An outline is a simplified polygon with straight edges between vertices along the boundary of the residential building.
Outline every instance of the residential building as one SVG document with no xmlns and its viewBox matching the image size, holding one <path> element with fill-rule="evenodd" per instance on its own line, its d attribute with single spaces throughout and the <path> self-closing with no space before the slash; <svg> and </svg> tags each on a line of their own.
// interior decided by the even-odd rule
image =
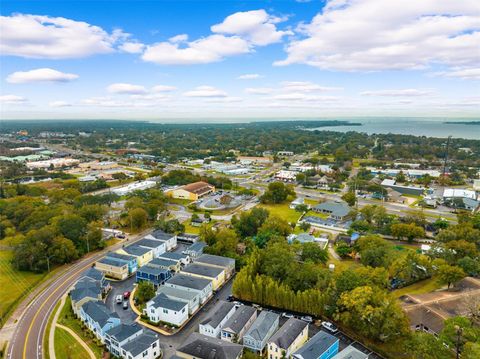
<svg viewBox="0 0 480 359">
<path fill-rule="evenodd" d="M 351 345 L 350 345 L 344 349 L 334 356 L 332 359 L 368 359 L 369 355 L 362 352 L 356 348 Z"/>
<path fill-rule="evenodd" d="M 194 260 L 198 257 L 203 254 L 203 252 L 204 248 L 208 245 L 204 242 L 198 242 L 194 243 L 185 249 L 182 253 L 187 255 Z"/>
<path fill-rule="evenodd" d="M 194 261 L 200 263 L 211 266 L 225 268 L 225 274 L 226 280 L 232 276 L 235 271 L 235 259 L 230 258 L 226 257 L 208 254 L 203 254 Z"/>
<path fill-rule="evenodd" d="M 72 309 L 75 314 L 79 316 L 80 309 L 83 304 L 89 301 L 95 301 L 102 300 L 102 287 L 100 282 L 87 278 L 83 278 L 76 282 L 73 288 L 70 292 L 70 296 L 72 305 Z"/>
<path fill-rule="evenodd" d="M 171 260 L 162 258 L 154 258 L 153 260 L 149 262 L 149 265 L 163 269 L 165 269 L 169 270 L 173 272 L 179 272 L 181 268 L 181 264 L 180 261 Z"/>
<path fill-rule="evenodd" d="M 230 319 L 226 322 L 224 326 L 221 330 L 221 339 L 232 342 L 239 342 L 242 340 L 243 336 L 253 323 L 257 317 L 257 312 L 255 308 L 245 305 L 241 305 L 235 312 Z"/>
<path fill-rule="evenodd" d="M 161 230 L 156 230 L 144 238 L 149 239 L 154 239 L 164 241 L 166 242 L 166 251 L 170 251 L 175 248 L 176 248 L 177 244 L 177 236 L 174 234 L 167 233 Z"/>
<path fill-rule="evenodd" d="M 154 297 L 154 298 L 147 302 L 144 312 L 148 317 L 151 322 L 158 323 L 160 322 L 169 324 L 180 327 L 188 320 L 188 304 L 185 302 L 172 299 L 161 293 Z"/>
<path fill-rule="evenodd" d="M 189 315 L 191 315 L 196 312 L 199 307 L 200 303 L 200 297 L 199 293 L 194 292 L 190 291 L 180 288 L 176 288 L 164 286 L 162 286 L 157 290 L 157 294 L 163 294 L 169 298 L 187 303 L 188 307 L 188 311 Z"/>
<path fill-rule="evenodd" d="M 186 359 L 240 359 L 243 352 L 243 346 L 218 339 L 214 337 L 207 336 L 197 333 L 192 333 L 182 345 L 176 350 L 176 356 Z"/>
<path fill-rule="evenodd" d="M 191 292 L 199 293 L 200 304 L 205 303 L 213 294 L 212 281 L 207 279 L 199 278 L 179 273 L 167 281 L 166 280 L 165 286 L 176 288 L 181 288 Z"/>
<path fill-rule="evenodd" d="M 290 234 L 287 238 L 288 243 L 290 244 L 296 241 L 302 244 L 309 243 L 317 243 L 322 249 L 326 249 L 327 246 L 329 241 L 328 238 L 322 237 L 316 237 L 307 233 L 300 233 L 298 234 Z"/>
<path fill-rule="evenodd" d="M 480 179 L 474 179 L 473 182 L 473 190 L 478 191 L 476 192 L 480 192 Z"/>
<path fill-rule="evenodd" d="M 122 354 L 122 347 L 129 342 L 141 335 L 144 331 L 143 327 L 135 322 L 131 324 L 121 324 L 110 329 L 105 333 L 105 344 L 108 351 L 115 356 L 118 357 L 126 358 L 126 352 Z"/>
<path fill-rule="evenodd" d="M 236 310 L 236 305 L 232 302 L 228 302 L 222 301 L 217 307 L 211 316 L 203 321 L 199 325 L 199 330 L 200 334 L 218 338 L 222 329 L 227 321 L 232 317 Z"/>
<path fill-rule="evenodd" d="M 346 219 L 351 210 L 347 203 L 338 201 L 327 201 L 317 205 L 313 207 L 313 211 L 320 213 L 328 214 L 330 218 L 340 221 Z"/>
<path fill-rule="evenodd" d="M 293 156 L 294 154 L 294 152 L 292 151 L 278 151 L 277 154 L 279 156 Z"/>
<path fill-rule="evenodd" d="M 261 355 L 262 355 L 268 340 L 275 332 L 278 328 L 279 324 L 279 315 L 275 313 L 267 311 L 262 311 L 252 325 L 248 330 L 243 337 L 243 345 L 247 348 Z"/>
<path fill-rule="evenodd" d="M 270 339 L 267 344 L 268 350 L 268 359 L 274 359 L 289 358 L 291 354 L 298 350 L 308 339 L 308 323 L 295 318 L 290 318 Z"/>
<path fill-rule="evenodd" d="M 136 276 L 136 282 L 144 281 L 148 281 L 157 286 L 163 284 L 164 282 L 172 277 L 171 271 L 167 269 L 162 269 L 156 266 L 152 266 L 149 264 L 141 267 L 137 269 Z"/>
<path fill-rule="evenodd" d="M 211 218 L 206 216 L 202 214 L 198 214 L 198 215 L 191 219 L 190 224 L 195 227 L 200 227 L 203 225 L 211 222 Z"/>
<path fill-rule="evenodd" d="M 180 241 L 191 243 L 196 243 L 199 239 L 199 235 L 195 234 L 187 233 L 181 233 L 177 235 L 177 239 Z"/>
<path fill-rule="evenodd" d="M 128 268 L 129 275 L 135 273 L 138 267 L 138 262 L 135 256 L 128 255 L 115 252 L 109 252 L 106 254 L 106 258 L 111 258 L 123 262 L 127 264 Z"/>
<path fill-rule="evenodd" d="M 390 188 L 403 195 L 403 194 L 420 196 L 424 194 L 426 188 L 422 187 L 400 185 L 396 184 L 396 180 L 392 179 L 385 179 L 381 182 L 381 186 L 387 189 Z"/>
<path fill-rule="evenodd" d="M 159 258 L 160 258 L 178 262 L 182 265 L 186 265 L 190 263 L 191 261 L 190 257 L 188 255 L 180 253 L 174 252 L 166 252 L 159 256 Z"/>
<path fill-rule="evenodd" d="M 295 183 L 296 181 L 296 177 L 298 173 L 298 172 L 286 170 L 281 170 L 276 173 L 275 172 L 274 178 L 275 180 L 284 182 L 289 183 Z"/>
<path fill-rule="evenodd" d="M 338 353 L 339 349 L 339 339 L 332 335 L 326 332 L 321 330 L 311 338 L 308 342 L 295 352 L 292 356 L 293 359 L 330 359 Z"/>
<path fill-rule="evenodd" d="M 290 203 L 289 207 L 290 209 L 294 209 L 298 206 L 300 205 L 304 205 L 305 203 L 305 202 L 304 198 L 300 197 L 299 197 Z"/>
<path fill-rule="evenodd" d="M 115 279 L 122 280 L 128 278 L 129 274 L 128 265 L 123 261 L 118 260 L 114 258 L 104 257 L 96 262 L 95 266 L 98 270 L 103 272 L 105 276 Z"/>
<path fill-rule="evenodd" d="M 153 258 L 153 250 L 150 248 L 141 247 L 135 244 L 131 244 L 131 245 L 120 248 L 122 249 L 117 250 L 117 253 L 128 255 L 130 255 L 136 258 L 138 267 L 140 267 L 146 264 L 152 260 Z"/>
<path fill-rule="evenodd" d="M 91 267 L 85 271 L 80 277 L 79 280 L 86 278 L 94 281 L 98 281 L 99 282 L 102 289 L 103 293 L 107 293 L 110 288 L 110 284 L 109 283 L 105 278 L 105 276 L 103 272 L 93 267 Z"/>
<path fill-rule="evenodd" d="M 176 188 L 166 192 L 166 195 L 173 198 L 181 199 L 185 199 L 193 201 L 197 201 L 198 199 L 211 193 L 215 192 L 215 188 L 214 186 L 202 181 L 198 182 L 191 183 L 187 185 Z"/>
<path fill-rule="evenodd" d="M 154 332 L 150 330 L 145 329 L 143 333 L 138 336 L 134 339 L 128 342 L 121 348 L 122 354 L 122 358 L 127 359 L 156 359 L 161 356 L 162 352 L 160 345 L 159 335 Z"/>
<path fill-rule="evenodd" d="M 105 341 L 105 333 L 112 328 L 121 324 L 121 321 L 117 313 L 110 311 L 103 302 L 99 301 L 89 301 L 80 306 L 79 316 L 80 318 L 101 342 L 104 343 Z"/>
<path fill-rule="evenodd" d="M 153 239 L 144 238 L 134 243 L 138 246 L 151 249 L 153 252 L 153 256 L 154 258 L 158 258 L 159 256 L 167 251 L 166 241 L 159 240 Z"/>
<path fill-rule="evenodd" d="M 183 268 L 182 271 L 183 274 L 201 278 L 204 278 L 212 281 L 212 286 L 213 290 L 219 289 L 225 282 L 225 268 L 219 267 L 215 267 L 198 263 L 193 263 Z"/>
</svg>

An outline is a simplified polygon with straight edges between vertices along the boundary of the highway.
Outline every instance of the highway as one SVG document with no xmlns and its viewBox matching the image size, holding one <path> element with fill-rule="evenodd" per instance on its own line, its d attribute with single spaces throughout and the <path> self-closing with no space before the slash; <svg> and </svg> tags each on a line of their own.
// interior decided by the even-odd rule
<svg viewBox="0 0 480 359">
<path fill-rule="evenodd" d="M 43 358 L 43 343 L 48 320 L 55 306 L 60 299 L 71 287 L 86 269 L 91 266 L 108 251 L 120 248 L 126 242 L 120 242 L 102 251 L 88 256 L 70 265 L 68 269 L 58 274 L 25 309 L 18 323 L 8 346 L 8 351 L 7 358 L 14 359 L 24 359 Z M 140 239 L 152 230 L 147 230 L 129 239 L 128 243 L 132 243 Z"/>
</svg>

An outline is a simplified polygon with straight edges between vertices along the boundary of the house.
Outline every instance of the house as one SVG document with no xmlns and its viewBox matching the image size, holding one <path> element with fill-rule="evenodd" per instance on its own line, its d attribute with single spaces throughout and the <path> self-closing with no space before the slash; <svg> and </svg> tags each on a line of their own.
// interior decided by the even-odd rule
<svg viewBox="0 0 480 359">
<path fill-rule="evenodd" d="M 197 333 L 192 333 L 182 345 L 176 350 L 176 356 L 187 359 L 240 359 L 243 352 L 243 346 L 218 339 L 214 337 L 207 336 Z"/>
<path fill-rule="evenodd" d="M 102 293 L 103 291 L 101 285 L 98 281 L 92 280 L 88 278 L 83 278 L 76 282 L 73 289 L 70 291 L 70 295 L 72 307 L 73 312 L 77 315 L 79 315 L 80 309 L 83 304 L 89 301 L 95 301 L 102 300 Z"/>
<path fill-rule="evenodd" d="M 104 303 L 100 301 L 89 301 L 80 306 L 79 316 L 83 323 L 85 323 L 87 326 L 102 343 L 106 342 L 105 341 L 105 333 L 112 328 L 121 324 L 121 321 L 118 315 L 114 312 L 110 311 Z"/>
<path fill-rule="evenodd" d="M 410 195 L 420 196 L 424 194 L 426 188 L 422 187 L 408 186 L 396 184 L 396 180 L 392 179 L 385 179 L 381 182 L 381 186 L 388 190 L 388 188 L 390 188 L 403 195 L 405 194 Z"/>
<path fill-rule="evenodd" d="M 188 319 L 188 304 L 185 302 L 171 299 L 163 293 L 159 293 L 154 298 L 147 302 L 144 312 L 148 317 L 151 322 L 158 323 L 160 322 L 170 324 L 179 327 L 183 325 Z"/>
<path fill-rule="evenodd" d="M 199 278 L 179 273 L 167 281 L 166 280 L 165 286 L 175 288 L 179 288 L 184 289 L 188 291 L 198 293 L 201 304 L 205 303 L 213 294 L 212 281 L 207 279 Z"/>
<path fill-rule="evenodd" d="M 368 359 L 369 355 L 362 352 L 351 345 L 350 345 L 344 349 L 334 356 L 332 359 Z"/>
<path fill-rule="evenodd" d="M 326 249 L 329 243 L 328 238 L 322 237 L 316 237 L 307 233 L 302 233 L 298 234 L 290 234 L 287 238 L 288 243 L 290 244 L 296 241 L 302 244 L 309 243 L 317 243 L 322 249 Z"/>
<path fill-rule="evenodd" d="M 420 331 L 432 334 L 437 335 L 441 332 L 444 327 L 444 322 L 445 318 L 435 311 L 430 309 L 426 306 L 413 306 L 406 309 L 405 313 L 410 323 L 410 327 L 412 331 Z"/>
<path fill-rule="evenodd" d="M 214 186 L 202 181 L 198 182 L 191 183 L 187 185 L 176 188 L 166 192 L 166 195 L 173 198 L 181 199 L 185 199 L 193 201 L 197 201 L 198 199 L 211 193 L 215 192 L 215 188 Z"/>
<path fill-rule="evenodd" d="M 235 259 L 219 256 L 208 254 L 203 254 L 195 260 L 195 262 L 216 267 L 220 267 L 225 268 L 225 274 L 226 280 L 232 276 L 235 271 Z"/>
<path fill-rule="evenodd" d="M 124 263 L 128 265 L 128 271 L 129 275 L 135 273 L 138 267 L 138 263 L 136 257 L 119 253 L 115 252 L 108 252 L 105 257 L 111 259 L 115 259 Z"/>
<path fill-rule="evenodd" d="M 274 176 L 274 179 L 278 181 L 289 183 L 295 183 L 296 181 L 296 177 L 298 173 L 294 171 L 283 170 L 277 171 Z"/>
<path fill-rule="evenodd" d="M 201 278 L 204 278 L 212 281 L 212 286 L 213 290 L 219 289 L 225 282 L 225 268 L 219 267 L 215 267 L 198 263 L 193 263 L 183 268 L 182 272 L 183 274 Z"/>
<path fill-rule="evenodd" d="M 134 243 L 138 246 L 151 249 L 153 252 L 153 256 L 154 258 L 158 258 L 159 256 L 167 251 L 166 241 L 153 239 L 144 238 Z"/>
<path fill-rule="evenodd" d="M 289 358 L 291 354 L 298 350 L 308 339 L 308 323 L 295 318 L 290 318 L 270 339 L 267 343 L 268 353 L 268 359 L 274 359 Z"/>
<path fill-rule="evenodd" d="M 300 205 L 304 205 L 305 203 L 305 202 L 304 198 L 300 197 L 299 197 L 295 199 L 295 200 L 290 203 L 289 208 L 292 209 L 296 209 L 296 207 Z"/>
<path fill-rule="evenodd" d="M 322 189 L 328 189 L 330 188 L 330 184 L 334 181 L 331 178 L 325 175 L 317 179 L 317 188 Z"/>
<path fill-rule="evenodd" d="M 240 342 L 243 336 L 253 323 L 257 317 L 257 312 L 255 308 L 245 305 L 241 305 L 235 312 L 230 319 L 226 322 L 224 326 L 221 330 L 221 339 L 232 342 Z"/>
<path fill-rule="evenodd" d="M 95 266 L 99 271 L 103 272 L 105 276 L 116 279 L 121 280 L 128 278 L 129 274 L 128 266 L 125 262 L 118 260 L 114 258 L 104 257 L 96 262 Z"/>
<path fill-rule="evenodd" d="M 166 243 L 166 251 L 169 251 L 177 247 L 177 236 L 174 234 L 167 233 L 161 230 L 156 230 L 144 238 L 149 239 L 153 239 L 163 241 L 167 242 Z"/>
<path fill-rule="evenodd" d="M 313 211 L 320 213 L 328 214 L 331 219 L 338 220 L 343 220 L 347 217 L 350 212 L 350 207 L 345 202 L 335 201 L 327 201 L 317 205 L 313 207 Z"/>
<path fill-rule="evenodd" d="M 199 325 L 199 333 L 204 335 L 219 338 L 221 330 L 225 324 L 232 316 L 236 312 L 236 307 L 233 302 L 229 302 L 221 301 L 211 316 L 203 321 Z"/>
<path fill-rule="evenodd" d="M 194 292 L 179 288 L 174 288 L 165 286 L 161 286 L 157 291 L 157 294 L 163 294 L 170 299 L 181 301 L 187 303 L 189 315 L 194 314 L 199 307 L 200 303 L 200 298 L 199 294 Z"/>
<path fill-rule="evenodd" d="M 181 233 L 177 235 L 177 239 L 180 241 L 186 242 L 193 243 L 197 242 L 199 239 L 199 235 L 195 234 L 187 233 Z"/>
<path fill-rule="evenodd" d="M 152 260 L 153 258 L 153 250 L 149 248 L 141 247 L 135 244 L 131 244 L 133 245 L 126 246 L 121 248 L 122 249 L 117 250 L 117 253 L 123 254 L 130 255 L 136 258 L 138 267 L 140 267 L 146 264 Z"/>
<path fill-rule="evenodd" d="M 275 313 L 267 311 L 262 311 L 250 328 L 243 337 L 243 346 L 261 355 L 266 345 L 268 340 L 275 332 L 278 328 L 279 324 L 279 315 Z"/>
<path fill-rule="evenodd" d="M 189 256 L 185 254 L 173 252 L 166 252 L 159 256 L 159 258 L 174 261 L 180 263 L 180 265 L 185 265 L 190 264 L 191 260 Z"/>
<path fill-rule="evenodd" d="M 192 226 L 197 227 L 201 227 L 203 224 L 210 223 L 211 219 L 210 217 L 206 217 L 205 215 L 201 214 L 200 214 L 192 218 L 190 222 Z"/>
<path fill-rule="evenodd" d="M 150 330 L 144 330 L 141 334 L 132 340 L 123 345 L 121 349 L 122 354 L 122 358 L 127 359 L 155 359 L 161 357 L 162 351 L 160 345 L 159 335 L 154 332 Z"/>
<path fill-rule="evenodd" d="M 152 283 L 156 286 L 163 284 L 164 282 L 172 277 L 171 271 L 167 269 L 163 269 L 156 266 L 152 266 L 148 264 L 139 268 L 136 273 L 136 282 L 144 281 L 148 281 Z"/>
<path fill-rule="evenodd" d="M 92 267 L 87 270 L 80 276 L 79 280 L 85 278 L 95 281 L 99 282 L 102 289 L 103 293 L 107 293 L 110 289 L 110 285 L 108 281 L 107 281 L 103 272 L 93 267 Z"/>
<path fill-rule="evenodd" d="M 121 323 L 121 324 L 114 327 L 105 332 L 105 344 L 108 351 L 112 354 L 117 357 L 126 357 L 126 352 L 122 354 L 122 347 L 126 344 L 142 334 L 144 330 L 138 323 L 126 324 Z"/>
<path fill-rule="evenodd" d="M 310 340 L 293 354 L 291 358 L 298 359 L 330 359 L 338 353 L 339 349 L 339 339 L 332 335 L 324 331 L 320 331 L 313 336 Z"/>
<path fill-rule="evenodd" d="M 152 266 L 157 267 L 161 269 L 166 269 L 171 271 L 172 272 L 179 272 L 181 268 L 181 264 L 180 261 L 171 260 L 162 258 L 154 258 L 150 263 L 149 261 L 149 266 Z"/>
<path fill-rule="evenodd" d="M 194 260 L 198 257 L 203 254 L 203 252 L 204 248 L 208 245 L 204 242 L 198 242 L 194 243 L 185 249 L 182 253 L 187 255 Z"/>
</svg>

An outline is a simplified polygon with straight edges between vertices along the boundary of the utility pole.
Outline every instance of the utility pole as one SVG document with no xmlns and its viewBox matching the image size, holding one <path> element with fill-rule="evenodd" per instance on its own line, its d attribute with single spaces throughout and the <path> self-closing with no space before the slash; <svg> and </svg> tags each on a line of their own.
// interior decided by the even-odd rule
<svg viewBox="0 0 480 359">
<path fill-rule="evenodd" d="M 448 155 L 449 151 L 450 141 L 452 137 L 453 136 L 449 136 L 447 139 L 445 154 L 444 160 L 443 173 L 443 177 L 445 177 L 446 173 L 446 168 L 448 159 Z"/>
</svg>

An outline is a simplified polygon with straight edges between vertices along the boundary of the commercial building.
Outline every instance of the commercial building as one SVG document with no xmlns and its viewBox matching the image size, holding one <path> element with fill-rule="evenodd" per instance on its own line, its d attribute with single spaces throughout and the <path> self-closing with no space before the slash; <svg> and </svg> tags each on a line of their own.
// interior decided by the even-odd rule
<svg viewBox="0 0 480 359">
<path fill-rule="evenodd" d="M 328 214 L 331 219 L 338 220 L 344 220 L 349 214 L 351 210 L 347 203 L 338 201 L 327 201 L 317 205 L 313 207 L 313 211 L 320 213 Z"/>
<path fill-rule="evenodd" d="M 288 183 L 292 183 L 296 182 L 296 177 L 298 173 L 299 172 L 293 171 L 285 170 L 281 170 L 276 173 L 275 172 L 274 179 L 276 180 Z"/>
<path fill-rule="evenodd" d="M 215 192 L 215 188 L 214 186 L 202 181 L 196 182 L 180 187 L 167 191 L 166 195 L 173 198 L 181 199 L 185 199 L 193 201 L 197 201 L 200 198 L 211 193 Z"/>
<path fill-rule="evenodd" d="M 386 179 L 381 182 L 381 186 L 385 188 L 390 188 L 395 191 L 401 194 L 414 195 L 419 196 L 423 195 L 425 191 L 424 187 L 409 186 L 401 185 L 397 185 L 395 180 L 391 179 Z"/>
<path fill-rule="evenodd" d="M 144 181 L 134 182 L 124 186 L 118 187 L 112 189 L 112 192 L 120 196 L 123 196 L 138 190 L 144 190 L 155 187 L 157 183 L 158 182 L 150 180 L 146 180 Z"/>
</svg>

